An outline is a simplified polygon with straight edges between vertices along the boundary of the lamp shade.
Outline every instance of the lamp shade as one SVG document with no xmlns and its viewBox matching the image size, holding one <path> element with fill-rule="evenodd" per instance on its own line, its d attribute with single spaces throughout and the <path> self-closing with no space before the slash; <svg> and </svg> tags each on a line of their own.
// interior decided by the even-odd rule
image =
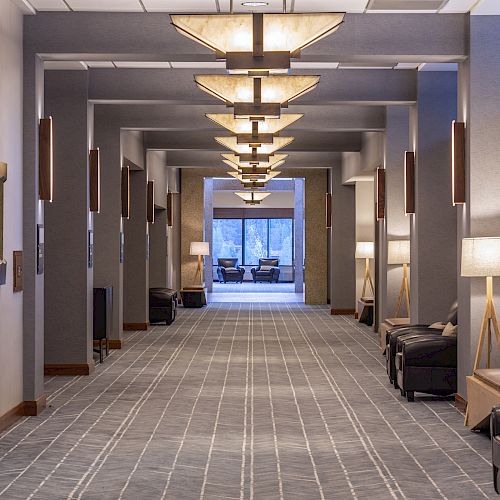
<svg viewBox="0 0 500 500">
<path fill-rule="evenodd" d="M 388 265 L 395 265 L 406 264 L 410 263 L 410 240 L 394 240 L 388 242 Z"/>
<path fill-rule="evenodd" d="M 482 237 L 480 238 L 463 238 L 462 244 L 461 275 L 467 277 L 479 277 L 500 276 L 500 237 Z"/>
<path fill-rule="evenodd" d="M 235 118 L 233 114 L 220 114 L 206 114 L 206 117 L 235 134 L 253 134 L 253 121 Z M 259 133 L 264 133 L 275 134 L 287 127 L 305 115 L 301 114 L 282 114 L 280 118 L 267 120 L 262 121 L 258 123 L 258 129 Z"/>
<path fill-rule="evenodd" d="M 283 160 L 284 160 L 289 156 L 286 154 L 273 154 L 269 159 L 269 161 L 265 162 L 242 161 L 239 156 L 232 153 L 225 153 L 220 155 L 226 160 L 234 164 L 236 164 L 238 169 L 255 165 L 256 164 L 260 167 L 265 167 L 269 169 L 273 169 L 282 164 Z M 236 168 L 235 166 L 231 168 Z"/>
<path fill-rule="evenodd" d="M 190 245 L 190 255 L 203 256 L 205 256 L 210 255 L 210 251 L 209 244 L 208 242 L 191 242 Z"/>
<path fill-rule="evenodd" d="M 359 259 L 374 258 L 374 242 L 368 241 L 370 242 L 357 242 L 356 245 L 355 258 Z"/>
<path fill-rule="evenodd" d="M 213 50 L 224 53 L 231 52 L 247 52 L 253 50 L 253 19 L 252 14 L 181 14 L 170 16 L 173 26 L 182 34 Z M 305 48 L 337 30 L 344 17 L 344 13 L 315 13 L 277 14 L 264 14 L 263 27 L 264 51 L 282 51 L 293 52 Z"/>
<path fill-rule="evenodd" d="M 254 79 L 246 76 L 234 75 L 213 75 L 203 74 L 201 75 L 195 75 L 195 81 L 199 88 L 219 99 L 225 102 L 235 103 L 254 102 Z M 283 103 L 288 102 L 314 89 L 319 83 L 320 77 L 316 75 L 288 75 L 284 76 L 272 76 L 262 79 L 261 94 L 261 103 Z"/>
<path fill-rule="evenodd" d="M 235 136 L 215 137 L 216 142 L 238 154 L 251 154 L 253 149 L 251 145 L 247 144 L 238 144 Z M 263 144 L 257 148 L 258 154 L 262 154 L 271 155 L 276 151 L 289 145 L 295 139 L 292 137 L 280 137 L 274 137 L 272 144 Z"/>
</svg>

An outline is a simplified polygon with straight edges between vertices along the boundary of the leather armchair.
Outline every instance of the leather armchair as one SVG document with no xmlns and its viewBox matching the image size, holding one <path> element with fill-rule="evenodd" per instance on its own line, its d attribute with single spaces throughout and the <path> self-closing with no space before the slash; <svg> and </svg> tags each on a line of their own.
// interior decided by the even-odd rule
<svg viewBox="0 0 500 500">
<path fill-rule="evenodd" d="M 420 335 L 430 334 L 441 335 L 442 330 L 432 328 L 428 325 L 419 324 L 417 325 L 413 325 L 398 327 L 388 330 L 386 334 L 386 347 L 385 351 L 387 372 L 390 382 L 394 384 L 395 388 L 398 388 L 396 374 L 395 361 L 397 340 L 400 336 L 409 334 Z M 451 322 L 453 325 L 457 325 L 458 303 L 455 301 L 450 308 L 445 323 Z"/>
<path fill-rule="evenodd" d="M 253 282 L 264 281 L 273 282 L 277 283 L 279 278 L 280 273 L 279 264 L 279 259 L 259 259 L 259 266 L 256 268 L 252 268 L 251 271 L 253 278 Z"/>
<path fill-rule="evenodd" d="M 245 272 L 245 268 L 240 266 L 237 264 L 238 260 L 237 258 L 218 258 L 217 277 L 218 275 L 219 282 L 223 283 L 232 282 L 241 282 L 242 284 Z"/>
<path fill-rule="evenodd" d="M 423 335 L 398 340 L 399 351 L 396 355 L 397 382 L 403 396 L 407 397 L 408 401 L 414 401 L 414 392 L 420 392 L 443 396 L 454 394 L 457 389 L 457 336 Z"/>
<path fill-rule="evenodd" d="M 498 475 L 500 464 L 500 405 L 495 405 L 492 409 L 490 420 L 490 430 L 492 450 L 493 481 L 494 487 L 497 494 L 500 494 L 498 486 Z"/>
</svg>

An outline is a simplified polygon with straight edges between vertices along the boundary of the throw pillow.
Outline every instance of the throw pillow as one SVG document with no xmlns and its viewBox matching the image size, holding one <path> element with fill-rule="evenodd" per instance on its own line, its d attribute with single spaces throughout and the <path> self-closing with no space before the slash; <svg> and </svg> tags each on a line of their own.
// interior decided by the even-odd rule
<svg viewBox="0 0 500 500">
<path fill-rule="evenodd" d="M 265 266 L 260 266 L 260 271 L 269 271 L 274 267 L 272 266 L 267 266 L 263 265 Z"/>
<path fill-rule="evenodd" d="M 441 322 L 437 322 L 432 324 L 431 323 L 430 328 L 437 329 L 445 330 L 443 329 L 447 326 Z"/>
<path fill-rule="evenodd" d="M 457 336 L 458 329 L 458 325 L 453 325 L 450 321 L 445 327 L 443 331 L 442 336 Z"/>
</svg>

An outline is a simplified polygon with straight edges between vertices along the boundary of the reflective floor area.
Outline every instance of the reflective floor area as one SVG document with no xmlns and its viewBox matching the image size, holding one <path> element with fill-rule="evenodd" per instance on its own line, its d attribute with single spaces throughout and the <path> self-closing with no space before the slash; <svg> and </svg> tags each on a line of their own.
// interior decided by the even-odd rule
<svg viewBox="0 0 500 500">
<path fill-rule="evenodd" d="M 255 283 L 251 282 L 237 283 L 223 283 L 213 282 L 213 293 L 208 294 L 208 302 L 217 302 L 236 303 L 240 302 L 249 303 L 268 303 L 272 302 L 287 303 L 304 303 L 304 293 L 295 293 L 295 283 Z"/>
<path fill-rule="evenodd" d="M 489 438 L 464 429 L 463 418 L 450 400 L 417 395 L 415 403 L 409 403 L 390 387 L 375 333 L 349 317 L 329 316 L 327 307 L 298 304 L 237 304 L 213 303 L 202 309 L 183 309 L 173 326 L 157 326 L 146 332 L 127 332 L 124 348 L 115 352 L 89 377 L 62 377 L 46 379 L 49 406 L 41 417 L 24 419 L 0 437 L 0 499 L 63 499 L 258 499 L 462 499 L 495 498 L 491 481 Z"/>
</svg>

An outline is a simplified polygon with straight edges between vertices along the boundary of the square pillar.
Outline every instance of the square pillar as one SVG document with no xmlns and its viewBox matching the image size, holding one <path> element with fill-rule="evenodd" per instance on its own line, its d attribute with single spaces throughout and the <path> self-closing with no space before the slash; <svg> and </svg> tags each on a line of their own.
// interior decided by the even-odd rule
<svg viewBox="0 0 500 500">
<path fill-rule="evenodd" d="M 89 210 L 88 160 L 89 156 L 89 124 L 88 83 L 88 71 L 47 71 L 45 75 L 45 112 L 53 118 L 54 156 L 54 200 L 45 206 L 45 373 L 49 375 L 87 375 L 94 370 L 93 351 L 93 270 L 89 263 L 89 231 L 93 231 L 92 222 L 93 217 Z"/>
</svg>

